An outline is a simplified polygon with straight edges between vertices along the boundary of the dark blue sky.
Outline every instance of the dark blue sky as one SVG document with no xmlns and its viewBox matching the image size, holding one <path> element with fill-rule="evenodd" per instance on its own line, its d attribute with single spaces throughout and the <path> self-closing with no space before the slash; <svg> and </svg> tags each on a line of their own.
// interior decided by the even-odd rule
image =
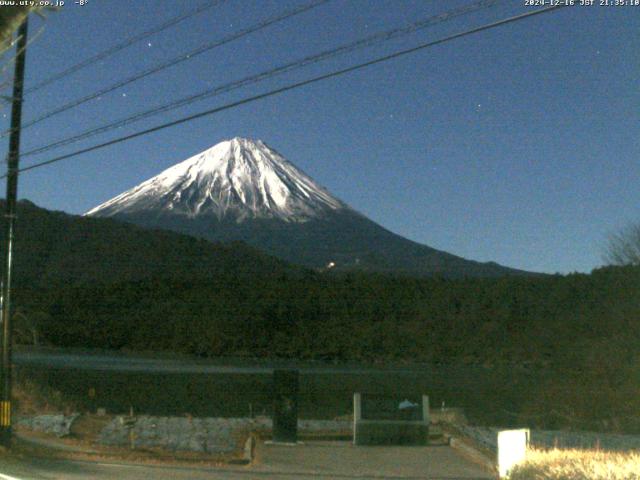
<svg viewBox="0 0 640 480">
<path fill-rule="evenodd" d="M 389 229 L 418 242 L 468 258 L 543 272 L 589 271 L 600 265 L 607 235 L 640 218 L 640 7 L 605 7 L 598 6 L 563 9 L 447 43 L 391 61 L 23 174 L 18 194 L 45 208 L 81 213 L 217 142 L 237 135 L 262 139 L 347 203 Z M 192 59 L 24 130 L 23 152 L 136 112 L 329 48 L 464 5 L 471 1 L 335 0 Z M 230 0 L 25 98 L 24 118 L 26 122 L 56 107 L 296 5 L 305 4 L 304 0 Z M 44 28 L 28 49 L 27 87 L 138 32 L 143 32 L 204 2 L 200 1 L 151 0 L 91 0 L 82 8 L 69 0 L 59 12 L 31 18 L 31 37 Z M 22 166 L 348 65 L 526 11 L 523 0 L 506 0 L 493 7 L 416 33 L 201 102 L 74 145 L 22 160 Z"/>
</svg>

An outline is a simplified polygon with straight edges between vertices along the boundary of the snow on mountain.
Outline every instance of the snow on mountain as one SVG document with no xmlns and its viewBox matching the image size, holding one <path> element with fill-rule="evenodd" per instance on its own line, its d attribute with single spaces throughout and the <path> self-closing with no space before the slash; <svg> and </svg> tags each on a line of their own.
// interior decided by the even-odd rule
<svg viewBox="0 0 640 480">
<path fill-rule="evenodd" d="M 236 137 L 218 144 L 164 171 L 158 175 L 90 210 L 86 215 L 107 216 L 141 213 L 147 211 L 159 211 L 189 218 L 212 215 L 220 219 L 230 219 L 239 223 L 248 218 L 272 218 L 292 222 L 301 222 L 320 217 L 325 213 L 349 208 L 346 204 L 335 198 L 277 152 L 261 141 Z"/>
</svg>

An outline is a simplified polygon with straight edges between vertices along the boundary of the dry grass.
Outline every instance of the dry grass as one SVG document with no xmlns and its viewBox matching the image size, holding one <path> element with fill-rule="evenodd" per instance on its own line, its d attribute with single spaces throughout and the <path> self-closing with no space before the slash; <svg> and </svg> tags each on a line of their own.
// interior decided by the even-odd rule
<svg viewBox="0 0 640 480">
<path fill-rule="evenodd" d="M 528 452 L 526 462 L 515 467 L 510 474 L 510 480 L 627 480 L 640 479 L 640 453 L 631 452 L 627 453 L 596 450 L 537 450 L 533 449 Z"/>
<path fill-rule="evenodd" d="M 15 381 L 13 387 L 13 396 L 15 412 L 22 415 L 33 415 L 53 413 L 70 413 L 76 410 L 76 406 L 65 398 L 61 393 L 56 390 L 38 385 L 32 381 L 26 380 Z"/>
</svg>

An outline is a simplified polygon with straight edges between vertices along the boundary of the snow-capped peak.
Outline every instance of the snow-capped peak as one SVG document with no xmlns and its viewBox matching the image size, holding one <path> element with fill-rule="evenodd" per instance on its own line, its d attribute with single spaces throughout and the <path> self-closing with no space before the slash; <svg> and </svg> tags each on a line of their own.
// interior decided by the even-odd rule
<svg viewBox="0 0 640 480">
<path fill-rule="evenodd" d="M 220 220 L 226 218 L 239 222 L 247 218 L 278 218 L 282 220 L 299 222 L 320 216 L 326 211 L 348 208 L 345 204 L 331 195 L 310 178 L 262 141 L 237 137 L 222 142 L 166 170 L 154 177 L 102 204 L 89 211 L 86 215 L 111 216 L 123 213 L 132 214 L 153 211 L 192 217 L 203 215 L 214 215 Z"/>
</svg>

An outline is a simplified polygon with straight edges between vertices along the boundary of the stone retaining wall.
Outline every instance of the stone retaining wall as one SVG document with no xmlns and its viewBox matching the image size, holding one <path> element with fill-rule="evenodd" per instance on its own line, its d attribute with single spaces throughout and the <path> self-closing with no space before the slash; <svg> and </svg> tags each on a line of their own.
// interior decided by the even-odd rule
<svg viewBox="0 0 640 480">
<path fill-rule="evenodd" d="M 132 429 L 135 447 L 154 448 L 162 448 L 174 451 L 190 451 L 204 453 L 228 453 L 241 449 L 250 431 L 270 431 L 272 427 L 271 418 L 261 417 L 255 419 L 243 418 L 202 418 L 138 416 Z M 130 430 L 124 423 L 121 417 L 116 417 L 102 430 L 98 442 L 103 445 L 124 447 L 130 445 Z M 350 422 L 310 420 L 299 420 L 298 427 L 300 432 L 341 432 L 352 427 Z"/>
<path fill-rule="evenodd" d="M 78 413 L 69 415 L 57 414 L 42 415 L 27 417 L 18 417 L 15 422 L 17 426 L 23 427 L 33 431 L 56 435 L 58 437 L 63 437 L 69 434 L 71 426 L 75 420 L 79 417 Z"/>
</svg>

